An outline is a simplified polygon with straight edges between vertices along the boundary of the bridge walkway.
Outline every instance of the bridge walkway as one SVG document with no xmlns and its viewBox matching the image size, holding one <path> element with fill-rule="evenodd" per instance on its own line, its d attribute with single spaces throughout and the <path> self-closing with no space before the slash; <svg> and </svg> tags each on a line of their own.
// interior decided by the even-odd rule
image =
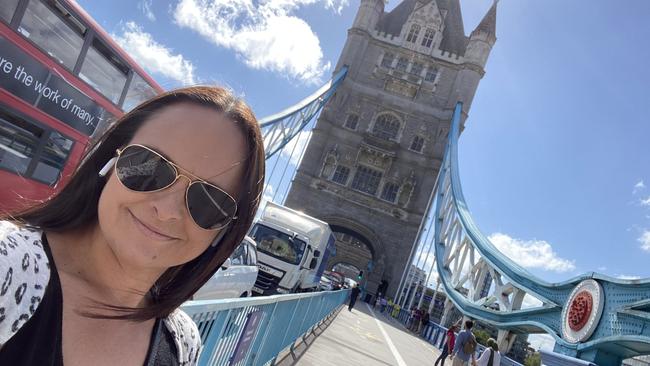
<svg viewBox="0 0 650 366">
<path fill-rule="evenodd" d="M 352 312 L 348 311 L 345 305 L 329 325 L 320 327 L 316 337 L 308 337 L 305 342 L 296 346 L 293 353 L 287 352 L 278 358 L 277 365 L 286 366 L 290 365 L 307 366 L 339 366 L 344 365 L 375 366 L 403 366 L 432 365 L 434 360 L 439 356 L 440 352 L 433 346 L 406 329 L 401 323 L 394 319 L 371 309 L 367 303 L 358 302 Z"/>
</svg>

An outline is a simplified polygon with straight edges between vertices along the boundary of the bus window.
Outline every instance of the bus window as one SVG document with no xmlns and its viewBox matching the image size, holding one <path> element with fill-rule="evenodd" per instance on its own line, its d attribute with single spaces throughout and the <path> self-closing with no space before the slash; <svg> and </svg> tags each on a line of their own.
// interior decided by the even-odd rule
<svg viewBox="0 0 650 366">
<path fill-rule="evenodd" d="M 144 101 L 154 97 L 157 93 L 145 80 L 136 73 L 134 73 L 125 99 L 122 108 L 126 113 Z"/>
<path fill-rule="evenodd" d="M 53 185 L 58 180 L 60 172 L 62 171 L 73 144 L 72 140 L 67 138 L 53 130 L 50 134 L 43 151 L 39 158 L 31 178 Z"/>
<path fill-rule="evenodd" d="M 30 123 L 6 114 L 0 112 L 0 168 L 5 169 L 17 174 L 24 175 L 26 172 L 37 148 L 41 137 L 44 131 Z"/>
<path fill-rule="evenodd" d="M 0 19 L 4 20 L 6 23 L 10 23 L 12 19 L 15 10 L 19 1 L 20 0 L 2 0 L 2 6 L 0 6 Z"/>
<path fill-rule="evenodd" d="M 117 104 L 122 93 L 126 80 L 126 75 L 128 68 L 112 54 L 111 50 L 104 45 L 99 40 L 95 39 L 92 46 L 88 50 L 87 54 L 83 62 L 79 76 L 110 100 Z"/>
<path fill-rule="evenodd" d="M 24 16 L 18 29 L 18 31 L 31 40 L 44 50 L 52 57 L 72 71 L 83 45 L 83 39 L 82 37 L 87 29 L 69 13 L 56 1 L 53 0 L 47 1 L 53 5 L 54 9 L 51 9 L 39 0 L 30 0 Z"/>
</svg>

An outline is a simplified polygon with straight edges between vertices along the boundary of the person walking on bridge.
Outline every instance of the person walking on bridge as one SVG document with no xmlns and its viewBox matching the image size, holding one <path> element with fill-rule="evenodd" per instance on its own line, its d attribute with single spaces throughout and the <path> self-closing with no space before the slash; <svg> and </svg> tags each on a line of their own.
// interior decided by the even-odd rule
<svg viewBox="0 0 650 366">
<path fill-rule="evenodd" d="M 421 320 L 421 334 L 419 334 L 423 337 L 425 336 L 426 330 L 430 320 L 430 316 L 429 312 L 425 309 L 423 309 L 423 314 Z"/>
<path fill-rule="evenodd" d="M 456 332 L 459 328 L 455 325 L 451 325 L 446 334 L 446 341 L 441 354 L 435 362 L 434 366 L 438 366 L 439 361 L 441 366 L 445 366 L 444 365 L 446 359 L 454 348 L 456 337 Z"/>
<path fill-rule="evenodd" d="M 465 328 L 458 336 L 451 354 L 452 360 L 452 366 L 467 366 L 475 362 L 474 355 L 477 344 L 476 339 L 471 330 L 474 324 L 470 319 L 465 322 Z"/>
<path fill-rule="evenodd" d="M 355 304 L 360 292 L 359 285 L 357 284 L 355 284 L 352 288 L 351 290 L 350 299 L 348 310 L 351 311 L 353 308 Z"/>
<path fill-rule="evenodd" d="M 501 355 L 499 351 L 498 345 L 495 339 L 489 338 L 487 341 L 487 348 L 483 352 L 476 362 L 475 366 L 497 366 L 501 364 Z"/>
</svg>

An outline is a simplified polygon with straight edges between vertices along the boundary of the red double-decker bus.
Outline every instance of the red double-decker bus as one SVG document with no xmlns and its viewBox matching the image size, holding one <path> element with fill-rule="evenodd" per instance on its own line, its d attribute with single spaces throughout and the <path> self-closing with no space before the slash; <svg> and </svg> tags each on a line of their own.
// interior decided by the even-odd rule
<svg viewBox="0 0 650 366">
<path fill-rule="evenodd" d="M 62 187 L 80 162 L 83 153 L 91 141 L 104 131 L 110 122 L 142 101 L 162 92 L 162 88 L 134 62 L 80 6 L 71 0 L 1 0 L 0 11 L 0 211 L 5 212 L 21 208 L 47 198 Z"/>
</svg>

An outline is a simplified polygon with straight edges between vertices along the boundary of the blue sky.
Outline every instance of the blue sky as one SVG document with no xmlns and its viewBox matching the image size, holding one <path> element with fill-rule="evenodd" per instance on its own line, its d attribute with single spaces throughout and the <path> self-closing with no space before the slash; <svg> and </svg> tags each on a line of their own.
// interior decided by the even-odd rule
<svg viewBox="0 0 650 366">
<path fill-rule="evenodd" d="M 460 146 L 460 167 L 466 199 L 481 230 L 519 258 L 533 273 L 549 281 L 559 281 L 587 271 L 598 271 L 616 277 L 650 276 L 650 170 L 650 71 L 648 67 L 650 30 L 650 1 L 628 0 L 623 7 L 616 1 L 501 0 L 497 18 L 497 41 L 478 90 Z M 167 88 L 195 82 L 225 84 L 243 96 L 260 117 L 276 112 L 306 97 L 331 75 L 357 8 L 358 0 L 270 0 L 258 1 L 230 0 L 119 1 L 105 2 L 80 0 L 81 5 Z M 466 33 L 470 32 L 490 6 L 492 0 L 462 0 Z M 400 2 L 391 0 L 386 6 L 389 11 Z M 220 15 L 210 18 L 210 10 L 220 9 Z"/>
</svg>

